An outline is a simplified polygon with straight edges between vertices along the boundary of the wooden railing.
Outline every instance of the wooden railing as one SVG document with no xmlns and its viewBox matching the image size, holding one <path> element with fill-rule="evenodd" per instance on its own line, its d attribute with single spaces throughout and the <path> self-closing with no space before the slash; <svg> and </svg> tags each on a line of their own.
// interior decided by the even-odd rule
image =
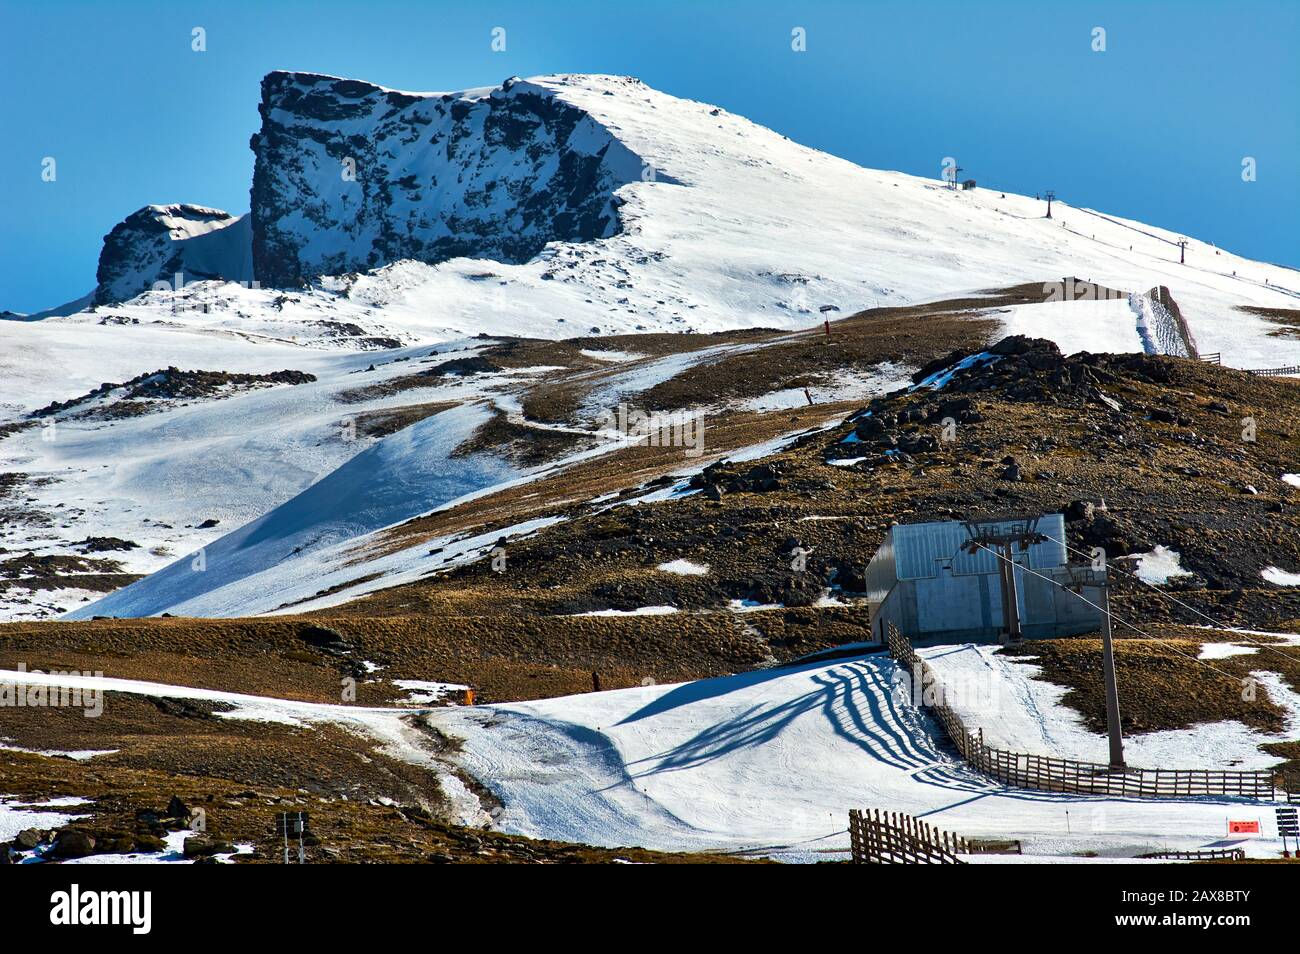
<svg viewBox="0 0 1300 954">
<path fill-rule="evenodd" d="M 1267 377 L 1277 376 L 1300 375 L 1300 366 L 1290 366 L 1286 367 L 1271 369 L 1245 369 L 1251 375 Z"/>
<path fill-rule="evenodd" d="M 1236 848 L 1234 849 L 1208 849 L 1181 851 L 1161 851 L 1142 854 L 1136 857 L 1143 859 L 1178 860 L 1191 861 L 1234 860 L 1240 861 L 1245 859 L 1244 849 Z"/>
<path fill-rule="evenodd" d="M 854 809 L 849 812 L 849 827 L 852 861 L 856 864 L 966 864 L 956 855 L 972 853 L 971 843 L 960 837 L 934 828 L 906 814 Z"/>
<path fill-rule="evenodd" d="M 1277 778 L 1271 770 L 1246 771 L 1153 769 L 1135 768 L 1114 769 L 1104 764 L 995 749 L 984 742 L 982 729 L 972 733 L 958 714 L 942 701 L 941 686 L 930 667 L 891 622 L 885 640 L 891 656 L 906 668 L 919 695 L 913 702 L 928 709 L 943 728 L 963 759 L 975 770 L 1010 786 L 1042 791 L 1122 797 L 1149 797 L 1156 798 L 1230 795 L 1269 799 L 1277 795 Z"/>
</svg>

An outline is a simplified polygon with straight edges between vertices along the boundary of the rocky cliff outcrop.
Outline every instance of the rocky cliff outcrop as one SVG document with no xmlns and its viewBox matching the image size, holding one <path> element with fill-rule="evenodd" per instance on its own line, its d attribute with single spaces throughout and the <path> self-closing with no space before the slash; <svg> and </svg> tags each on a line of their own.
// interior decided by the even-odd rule
<svg viewBox="0 0 1300 954">
<path fill-rule="evenodd" d="M 211 279 L 251 281 L 251 255 L 247 216 L 237 217 L 224 211 L 190 204 L 149 205 L 133 213 L 113 228 L 105 237 L 98 264 L 95 304 L 104 304 L 126 301 L 162 282 L 174 287 L 180 274 L 183 283 Z"/>
<path fill-rule="evenodd" d="M 463 255 L 517 263 L 533 258 L 550 241 L 585 241 L 614 234 L 618 229 L 616 188 L 641 176 L 642 160 L 582 110 L 557 98 L 551 90 L 527 81 L 509 80 L 498 88 L 450 94 L 420 94 L 395 91 L 364 82 L 304 73 L 272 72 L 262 80 L 261 129 L 250 142 L 256 157 L 251 202 L 252 245 L 255 274 L 262 285 L 293 286 L 317 276 L 373 268 L 404 258 L 434 263 Z"/>
</svg>

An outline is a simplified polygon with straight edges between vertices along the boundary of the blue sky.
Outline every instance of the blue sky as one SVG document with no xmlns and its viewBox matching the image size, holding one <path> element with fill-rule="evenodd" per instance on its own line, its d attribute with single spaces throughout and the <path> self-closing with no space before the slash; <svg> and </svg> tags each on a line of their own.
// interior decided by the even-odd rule
<svg viewBox="0 0 1300 954">
<path fill-rule="evenodd" d="M 182 201 L 247 211 L 260 76 L 277 68 L 333 73 L 412 90 L 452 90 L 547 72 L 603 72 L 634 75 L 667 92 L 724 106 L 797 140 L 868 166 L 938 177 L 942 158 L 951 155 L 983 185 L 1031 193 L 1050 187 L 1072 201 L 1191 234 L 1252 257 L 1300 267 L 1300 3 L 1290 0 L 1243 2 L 971 2 L 631 3 L 567 0 L 555 3 L 249 2 L 0 2 L 0 307 L 33 312 L 89 291 L 103 234 L 145 203 Z M 797 25 L 807 30 L 807 52 L 792 52 L 789 33 Z M 496 25 L 506 28 L 507 50 L 494 54 L 489 36 Z M 57 158 L 57 182 L 42 182 L 41 161 Z M 1256 158 L 1258 181 L 1242 182 L 1241 161 Z M 191 30 L 206 29 L 207 52 L 191 51 Z M 1106 52 L 1091 50 L 1094 26 L 1106 29 Z"/>
</svg>

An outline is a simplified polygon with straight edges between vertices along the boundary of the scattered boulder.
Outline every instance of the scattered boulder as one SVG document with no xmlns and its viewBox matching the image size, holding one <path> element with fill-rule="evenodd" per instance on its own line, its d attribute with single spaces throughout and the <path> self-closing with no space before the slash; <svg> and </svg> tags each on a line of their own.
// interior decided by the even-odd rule
<svg viewBox="0 0 1300 954">
<path fill-rule="evenodd" d="M 1089 522 L 1094 518 L 1095 506 L 1093 502 L 1088 500 L 1073 500 L 1062 510 L 1066 522 Z"/>
<path fill-rule="evenodd" d="M 91 854 L 95 851 L 96 841 L 90 834 L 82 830 L 74 828 L 64 828 L 57 832 L 48 853 L 50 857 L 57 859 L 80 858 Z"/>
<path fill-rule="evenodd" d="M 420 372 L 421 376 L 436 377 L 452 375 L 457 376 L 464 376 L 483 373 L 495 373 L 503 371 L 503 367 L 480 355 L 471 357 L 450 359 L 424 371 Z"/>
<path fill-rule="evenodd" d="M 226 842 L 215 839 L 205 835 L 195 835 L 185 839 L 182 851 L 183 856 L 188 859 L 208 858 L 218 854 L 227 854 L 234 851 L 233 846 Z"/>
</svg>

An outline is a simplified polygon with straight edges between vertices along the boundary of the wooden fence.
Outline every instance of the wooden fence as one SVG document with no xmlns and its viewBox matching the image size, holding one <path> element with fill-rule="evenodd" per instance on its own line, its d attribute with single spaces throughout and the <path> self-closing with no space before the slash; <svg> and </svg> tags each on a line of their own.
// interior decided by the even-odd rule
<svg viewBox="0 0 1300 954">
<path fill-rule="evenodd" d="M 1215 352 L 1211 353 L 1202 353 L 1199 358 L 1204 362 L 1218 365 L 1222 365 L 1222 357 L 1221 352 Z"/>
<path fill-rule="evenodd" d="M 1234 860 L 1245 860 L 1245 853 L 1243 849 L 1207 849 L 1183 851 L 1161 851 L 1142 854 L 1136 857 L 1143 859 L 1178 860 L 1189 861 Z"/>
<path fill-rule="evenodd" d="M 1272 369 L 1246 369 L 1248 374 L 1266 377 L 1279 376 L 1300 375 L 1300 366 L 1289 366 L 1285 367 Z"/>
<path fill-rule="evenodd" d="M 1271 770 L 1241 771 L 1152 769 L 1130 767 L 1120 770 L 1104 764 L 994 749 L 984 742 L 982 729 L 973 734 L 958 715 L 942 700 L 942 687 L 931 669 L 891 622 L 885 639 L 890 655 L 907 669 L 920 696 L 913 703 L 928 708 L 970 767 L 1009 786 L 1043 791 L 1121 797 L 1179 797 L 1231 795 L 1273 799 L 1277 791 L 1277 778 Z"/>
<path fill-rule="evenodd" d="M 937 829 L 906 814 L 854 809 L 849 812 L 849 826 L 852 860 L 856 864 L 966 864 L 956 855 L 971 853 L 973 847 L 963 838 Z"/>
</svg>

